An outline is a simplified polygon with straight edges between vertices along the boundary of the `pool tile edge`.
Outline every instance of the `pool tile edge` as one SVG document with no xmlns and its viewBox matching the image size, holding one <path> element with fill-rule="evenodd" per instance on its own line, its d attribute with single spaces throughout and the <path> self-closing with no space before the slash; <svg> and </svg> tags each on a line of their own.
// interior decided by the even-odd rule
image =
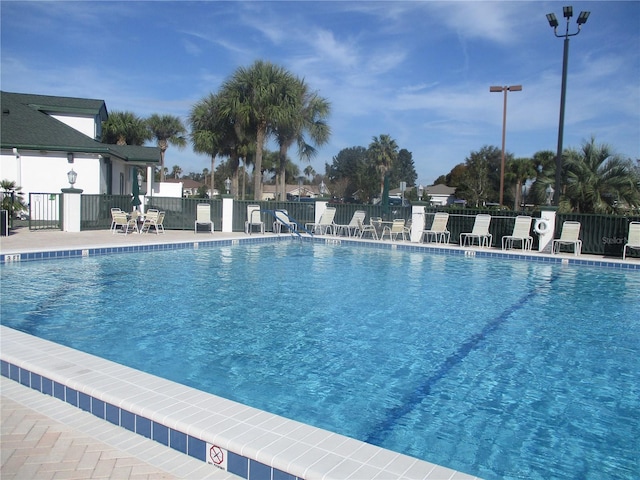
<svg viewBox="0 0 640 480">
<path fill-rule="evenodd" d="M 247 479 L 260 478 L 267 471 L 289 479 L 306 478 L 359 478 L 367 462 L 352 457 L 354 443 L 387 454 L 387 450 L 245 406 L 255 414 L 247 415 L 247 419 L 227 417 L 223 423 L 227 428 L 214 432 L 201 425 L 192 428 L 188 419 L 198 415 L 213 415 L 206 408 L 180 400 L 174 395 L 193 394 L 200 406 L 208 398 L 217 406 L 225 405 L 230 408 L 241 404 L 209 394 L 26 334 L 5 326 L 0 326 L 0 374 L 39 392 L 56 398 L 108 422 L 149 438 L 205 463 L 209 463 L 210 449 L 218 445 L 226 455 L 222 469 Z M 427 478 L 436 465 L 393 452 L 403 463 L 412 465 L 411 473 L 407 472 L 401 478 Z M 142 402 L 146 392 L 151 396 L 162 398 L 181 407 L 155 412 Z M 120 398 L 105 389 L 118 384 L 120 391 L 132 390 L 135 398 Z M 259 425 L 273 422 L 293 425 L 275 432 Z M 351 447 L 349 452 L 328 448 L 331 443 L 347 444 Z M 299 437 L 300 431 L 311 428 L 313 442 Z M 386 478 L 398 478 L 397 466 L 380 472 L 389 474 Z M 138 389 L 124 379 L 134 371 Z M 340 442 L 325 441 L 321 448 L 318 438 L 326 440 L 340 438 Z M 164 384 L 171 395 L 163 395 L 160 385 Z M 269 447 L 278 444 L 283 452 L 275 452 Z M 251 424 L 251 418 L 260 418 L 258 425 Z M 103 374 L 98 370 L 103 366 L 110 374 Z M 76 370 L 70 379 L 64 374 Z M 146 388 L 144 384 L 147 378 L 152 388 Z M 292 458 L 287 457 L 287 449 L 293 453 Z M 245 432 L 238 438 L 232 437 L 239 432 Z M 252 444 L 252 439 L 259 440 L 259 445 Z M 450 469 L 451 475 L 461 474 Z M 92 373 L 99 378 L 96 382 Z"/>
</svg>

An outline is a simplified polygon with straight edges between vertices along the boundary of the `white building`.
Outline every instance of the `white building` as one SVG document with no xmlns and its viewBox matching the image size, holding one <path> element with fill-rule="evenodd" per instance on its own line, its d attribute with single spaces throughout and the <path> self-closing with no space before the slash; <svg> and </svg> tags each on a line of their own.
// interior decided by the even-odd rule
<svg viewBox="0 0 640 480">
<path fill-rule="evenodd" d="M 132 193 L 134 177 L 139 169 L 147 169 L 147 178 L 153 178 L 153 166 L 160 163 L 160 152 L 159 147 L 123 146 L 100 143 L 102 122 L 109 118 L 105 102 L 101 100 L 0 92 L 1 117 L 0 132 L 0 179 L 12 181 L 21 187 L 27 202 L 31 193 L 58 193 L 69 186 L 67 174 L 72 168 L 77 174 L 75 188 L 82 189 L 85 194 L 125 195 Z"/>
</svg>

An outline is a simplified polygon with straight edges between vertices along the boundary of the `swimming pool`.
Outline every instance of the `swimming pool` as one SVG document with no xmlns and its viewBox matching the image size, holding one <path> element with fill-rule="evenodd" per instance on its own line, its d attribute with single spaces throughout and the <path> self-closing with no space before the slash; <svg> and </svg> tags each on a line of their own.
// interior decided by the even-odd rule
<svg viewBox="0 0 640 480">
<path fill-rule="evenodd" d="M 293 242 L 126 255 L 4 266 L 2 270 L 2 321 L 5 325 L 273 412 L 486 478 L 637 478 L 638 406 L 640 278 L 637 273 L 599 268 L 573 267 Z M 11 283 L 34 286 L 19 296 L 7 293 Z"/>
</svg>

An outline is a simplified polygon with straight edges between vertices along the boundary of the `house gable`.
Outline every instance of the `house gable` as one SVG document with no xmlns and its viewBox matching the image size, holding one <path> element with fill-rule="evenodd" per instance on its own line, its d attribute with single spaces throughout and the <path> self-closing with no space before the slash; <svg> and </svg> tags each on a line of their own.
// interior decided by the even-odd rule
<svg viewBox="0 0 640 480">
<path fill-rule="evenodd" d="M 160 149 L 156 147 L 130 146 L 121 146 L 101 143 L 73 127 L 74 119 L 92 117 L 96 121 L 107 118 L 107 111 L 104 101 L 98 100 L 1 92 L 0 103 L 2 108 L 0 130 L 0 147 L 10 149 L 14 148 L 26 150 L 97 154 L 118 158 L 126 162 L 160 163 Z"/>
</svg>

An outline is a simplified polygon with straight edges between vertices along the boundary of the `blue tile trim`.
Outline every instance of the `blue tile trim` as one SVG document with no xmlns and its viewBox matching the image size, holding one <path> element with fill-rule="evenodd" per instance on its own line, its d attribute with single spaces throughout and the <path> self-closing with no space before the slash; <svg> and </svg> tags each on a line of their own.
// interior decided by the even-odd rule
<svg viewBox="0 0 640 480">
<path fill-rule="evenodd" d="M 227 466 L 227 470 L 232 473 L 241 477 L 247 479 L 249 478 L 248 463 L 248 458 L 236 454 L 232 452 L 228 452 Z"/>
<path fill-rule="evenodd" d="M 170 442 L 169 446 L 174 449 L 179 451 L 182 453 L 187 453 L 187 435 L 184 433 L 170 428 L 170 433 L 169 438 Z"/>
</svg>

